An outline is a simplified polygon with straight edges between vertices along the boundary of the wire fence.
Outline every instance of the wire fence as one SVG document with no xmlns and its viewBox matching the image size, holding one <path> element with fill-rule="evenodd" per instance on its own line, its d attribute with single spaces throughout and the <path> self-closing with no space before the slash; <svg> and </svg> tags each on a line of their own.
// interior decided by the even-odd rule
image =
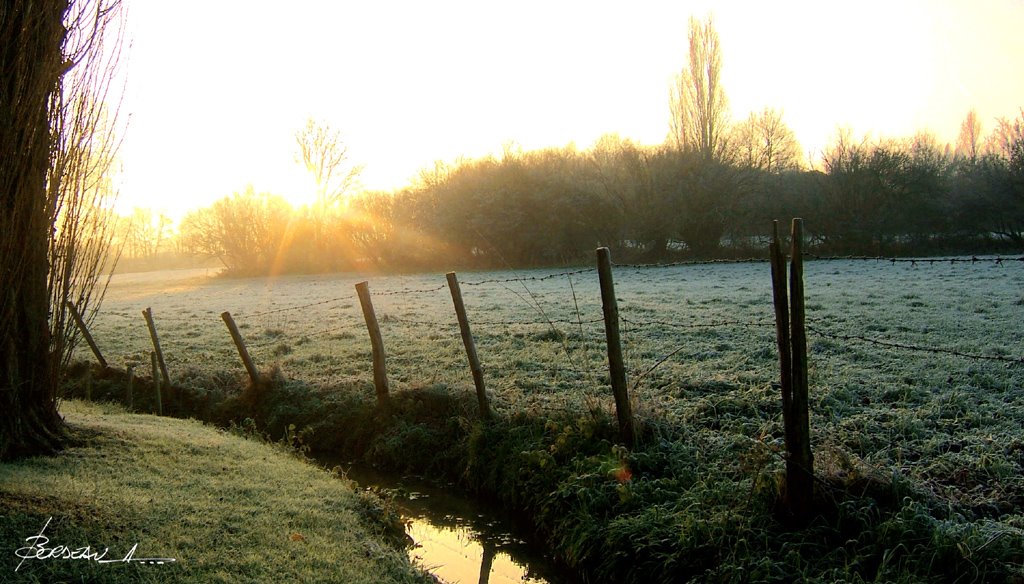
<svg viewBox="0 0 1024 584">
<path fill-rule="evenodd" d="M 635 386 L 659 377 L 659 387 L 680 375 L 701 375 L 702 366 L 724 371 L 741 361 L 766 382 L 778 375 L 772 368 L 775 323 L 765 260 L 751 259 L 614 265 L 618 281 L 626 361 Z M 597 269 L 588 267 L 546 272 L 526 271 L 508 276 L 470 278 L 460 284 L 473 292 L 467 296 L 469 323 L 480 346 L 483 366 L 495 386 L 535 400 L 538 393 L 582 390 L 598 394 L 606 389 L 604 317 L 594 275 Z M 249 351 L 260 367 L 278 363 L 296 375 L 323 384 L 366 376 L 369 351 L 366 323 L 354 290 L 323 289 L 321 298 L 276 306 L 288 293 L 266 292 L 262 310 L 252 310 L 255 295 L 244 289 L 233 298 L 241 309 L 234 314 Z M 903 339 L 870 323 L 887 320 L 885 314 L 904 314 L 915 300 L 889 294 L 889 306 L 872 308 L 873 319 L 859 324 L 844 311 L 814 299 L 816 274 L 807 276 L 811 298 L 807 330 L 817 338 L 876 349 L 882 356 L 897 353 L 942 356 L 1014 367 L 1024 362 L 1019 322 L 1024 322 L 1024 295 L 996 307 L 1009 314 L 1002 322 L 980 316 L 970 333 L 960 334 L 945 326 L 924 327 Z M 380 289 L 371 289 L 388 352 L 395 365 L 394 377 L 408 387 L 431 382 L 464 384 L 468 375 L 446 282 L 431 283 L 432 275 L 407 278 L 382 278 Z M 173 303 L 154 312 L 173 368 L 208 367 L 233 357 L 227 333 L 217 315 L 232 298 L 217 298 L 222 306 L 190 306 L 194 298 L 185 294 L 176 311 Z M 105 309 L 93 326 L 101 348 L 115 336 L 122 340 L 112 363 L 142 364 L 151 349 L 135 302 L 114 300 L 115 310 Z M 804 256 L 855 282 L 871 276 L 855 272 L 855 264 L 869 262 L 871 266 L 990 265 L 1008 268 L 1024 264 L 1024 257 L 889 258 Z M 711 284 L 686 272 L 688 267 L 749 264 L 752 275 L 721 274 Z M 998 346 L 960 348 L 965 337 L 985 337 L 988 323 L 999 333 L 985 341 Z M 1024 274 L 1014 269 L 1005 285 L 1024 284 Z M 973 288 L 977 273 L 960 273 L 964 288 Z M 633 278 L 631 273 L 652 274 L 655 282 Z M 862 282 L 858 290 L 871 297 L 871 282 Z M 952 346 L 947 342 L 953 334 L 959 343 Z M 689 287 L 674 291 L 684 281 Z"/>
</svg>

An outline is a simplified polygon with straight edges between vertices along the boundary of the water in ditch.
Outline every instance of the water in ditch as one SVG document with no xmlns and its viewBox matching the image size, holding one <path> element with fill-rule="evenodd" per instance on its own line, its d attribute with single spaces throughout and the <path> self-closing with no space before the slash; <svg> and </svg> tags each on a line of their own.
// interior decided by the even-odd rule
<svg viewBox="0 0 1024 584">
<path fill-rule="evenodd" d="M 571 575 L 560 569 L 536 546 L 516 534 L 515 519 L 505 511 L 457 495 L 453 489 L 441 487 L 413 477 L 398 477 L 362 467 L 343 464 L 346 475 L 363 487 L 375 487 L 394 496 L 394 502 L 405 522 L 407 534 L 416 542 L 409 551 L 410 557 L 444 582 L 451 584 L 504 584 L 508 583 L 555 584 L 574 581 Z"/>
</svg>

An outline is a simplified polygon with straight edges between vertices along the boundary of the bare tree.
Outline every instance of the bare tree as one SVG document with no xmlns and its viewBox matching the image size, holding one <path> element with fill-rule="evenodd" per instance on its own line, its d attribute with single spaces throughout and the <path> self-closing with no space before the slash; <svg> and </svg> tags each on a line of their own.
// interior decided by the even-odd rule
<svg viewBox="0 0 1024 584">
<path fill-rule="evenodd" d="M 782 113 L 772 108 L 765 108 L 760 114 L 751 113 L 747 119 L 734 127 L 731 143 L 735 158 L 743 165 L 770 173 L 778 173 L 801 168 L 801 149 L 793 131 L 782 121 Z"/>
<path fill-rule="evenodd" d="M 60 368 L 70 354 L 76 337 L 64 314 L 64 301 L 72 301 L 83 309 L 95 306 L 103 292 L 96 283 L 107 262 L 113 216 L 106 202 L 112 193 L 107 177 L 117 144 L 111 137 L 113 115 L 104 106 L 119 51 L 104 50 L 104 40 L 111 40 L 107 26 L 118 18 L 119 0 L 9 0 L 0 7 L 0 69 L 5 73 L 0 89 L 0 108 L 5 118 L 0 130 L 0 224 L 0 371 L 0 458 L 53 451 L 61 447 L 65 433 L 56 402 Z"/>
<path fill-rule="evenodd" d="M 180 239 L 192 253 L 218 258 L 230 272 L 251 274 L 268 274 L 292 247 L 295 224 L 292 209 L 284 199 L 267 193 L 256 193 L 251 184 L 242 192 L 218 200 L 210 207 L 190 212 L 182 221 Z"/>
<path fill-rule="evenodd" d="M 119 236 L 123 244 L 125 257 L 136 259 L 147 259 L 152 258 L 159 254 L 165 243 L 172 235 L 173 220 L 162 212 L 155 212 L 151 209 L 136 207 L 130 217 L 121 218 Z"/>
<path fill-rule="evenodd" d="M 316 183 L 317 206 L 324 209 L 338 202 L 355 186 L 364 166 L 352 164 L 349 158 L 348 148 L 342 139 L 340 132 L 331 128 L 328 124 L 309 118 L 304 128 L 296 133 L 296 140 L 299 147 L 299 156 L 307 171 L 311 173 Z"/>
<path fill-rule="evenodd" d="M 966 116 L 961 125 L 957 141 L 956 150 L 957 155 L 972 161 L 976 160 L 981 152 L 979 151 L 981 147 L 982 125 L 978 118 L 976 110 L 971 109 Z"/>
<path fill-rule="evenodd" d="M 1003 117 L 997 119 L 997 125 L 988 140 L 988 149 L 993 153 L 1019 166 L 1024 163 L 1024 108 L 1021 108 L 1018 117 L 1011 119 Z"/>
<path fill-rule="evenodd" d="M 692 17 L 689 22 L 689 41 L 688 64 L 676 78 L 670 89 L 670 139 L 679 150 L 690 150 L 698 152 L 704 160 L 721 160 L 726 153 L 726 133 L 729 121 L 728 101 L 721 83 L 722 54 L 718 35 L 713 26 L 712 19 L 709 15 L 703 23 Z"/>
</svg>

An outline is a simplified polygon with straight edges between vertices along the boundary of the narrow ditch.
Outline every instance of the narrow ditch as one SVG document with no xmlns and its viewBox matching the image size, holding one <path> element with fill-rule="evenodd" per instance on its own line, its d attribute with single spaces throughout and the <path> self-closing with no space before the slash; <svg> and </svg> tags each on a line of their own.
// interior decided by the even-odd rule
<svg viewBox="0 0 1024 584">
<path fill-rule="evenodd" d="M 342 464 L 346 476 L 365 488 L 373 487 L 392 498 L 406 526 L 406 532 L 414 543 L 408 551 L 410 557 L 444 582 L 451 584 L 502 584 L 507 583 L 558 584 L 578 581 L 574 577 L 545 554 L 541 546 L 529 541 L 524 535 L 525 530 L 508 511 L 461 496 L 452 488 L 446 488 L 417 477 L 398 476 L 358 465 Z"/>
</svg>

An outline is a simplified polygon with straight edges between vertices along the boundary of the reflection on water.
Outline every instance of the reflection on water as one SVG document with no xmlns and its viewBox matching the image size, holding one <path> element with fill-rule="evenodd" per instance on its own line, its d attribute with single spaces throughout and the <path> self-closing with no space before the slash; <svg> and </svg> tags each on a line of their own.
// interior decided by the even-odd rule
<svg viewBox="0 0 1024 584">
<path fill-rule="evenodd" d="M 566 579 L 545 557 L 524 540 L 512 534 L 506 518 L 499 517 L 500 512 L 454 494 L 450 491 L 419 480 L 405 477 L 400 478 L 357 467 L 348 468 L 347 476 L 364 487 L 373 486 L 393 495 L 395 504 L 404 518 L 408 535 L 415 541 L 409 556 L 443 581 L 452 584 L 495 584 L 518 583 L 540 584 L 561 582 Z"/>
<path fill-rule="evenodd" d="M 407 532 L 416 543 L 410 555 L 421 565 L 445 582 L 467 584 L 475 582 L 497 584 L 524 582 L 539 584 L 548 581 L 530 573 L 528 567 L 521 565 L 506 552 L 500 551 L 494 542 L 476 540 L 478 535 L 469 528 L 464 526 L 451 528 L 432 525 L 427 519 L 414 518 L 407 525 Z"/>
</svg>

